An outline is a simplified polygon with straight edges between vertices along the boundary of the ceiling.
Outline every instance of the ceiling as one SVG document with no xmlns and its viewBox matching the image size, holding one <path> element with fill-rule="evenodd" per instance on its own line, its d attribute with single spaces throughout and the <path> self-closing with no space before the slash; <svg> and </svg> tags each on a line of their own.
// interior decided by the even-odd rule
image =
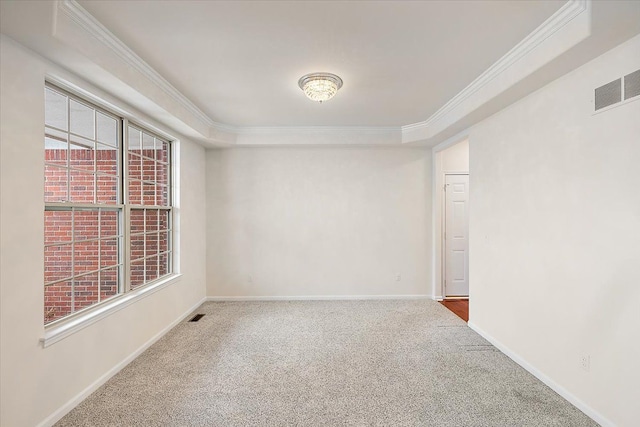
<svg viewBox="0 0 640 427">
<path fill-rule="evenodd" d="M 187 137 L 208 147 L 283 145 L 311 145 L 434 146 L 451 138 L 461 138 L 471 126 L 640 33 L 640 0 L 465 1 L 196 1 L 0 0 L 0 32 L 43 58 L 46 79 L 112 108 L 123 116 L 135 117 L 168 138 Z M 318 71 L 334 72 L 344 78 L 344 86 L 334 99 L 320 105 L 308 100 L 296 84 L 301 75 Z"/>
<path fill-rule="evenodd" d="M 124 2 L 84 0 L 79 3 L 214 121 L 233 126 L 401 126 L 425 120 L 561 7 L 565 1 L 388 1 L 372 2 L 354 1 L 334 2 L 302 1 L 298 2 L 232 1 L 134 1 Z M 335 98 L 321 105 L 307 100 L 296 83 L 304 73 L 327 71 L 343 77 L 344 85 Z"/>
</svg>

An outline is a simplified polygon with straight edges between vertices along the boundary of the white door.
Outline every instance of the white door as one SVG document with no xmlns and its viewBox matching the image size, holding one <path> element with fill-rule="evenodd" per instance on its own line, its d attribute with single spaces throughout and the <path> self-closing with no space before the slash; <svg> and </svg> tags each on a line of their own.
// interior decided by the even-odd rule
<svg viewBox="0 0 640 427">
<path fill-rule="evenodd" d="M 445 175 L 445 234 L 444 239 L 445 243 L 444 260 L 445 297 L 457 297 L 468 296 L 469 292 L 468 267 L 468 215 L 469 175 Z"/>
</svg>

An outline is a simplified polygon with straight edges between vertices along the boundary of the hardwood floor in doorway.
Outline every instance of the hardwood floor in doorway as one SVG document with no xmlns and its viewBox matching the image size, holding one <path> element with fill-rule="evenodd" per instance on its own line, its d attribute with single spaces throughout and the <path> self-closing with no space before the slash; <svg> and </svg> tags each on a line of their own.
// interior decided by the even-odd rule
<svg viewBox="0 0 640 427">
<path fill-rule="evenodd" d="M 442 304 L 451 311 L 459 317 L 466 322 L 468 322 L 469 316 L 469 299 L 451 299 L 449 300 L 444 300 L 440 302 Z"/>
</svg>

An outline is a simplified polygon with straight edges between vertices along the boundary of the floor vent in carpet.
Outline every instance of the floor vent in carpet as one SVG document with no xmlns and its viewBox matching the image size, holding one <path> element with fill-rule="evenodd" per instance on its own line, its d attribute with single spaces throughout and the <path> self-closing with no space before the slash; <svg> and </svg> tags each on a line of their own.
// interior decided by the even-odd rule
<svg viewBox="0 0 640 427">
<path fill-rule="evenodd" d="M 194 317 L 189 320 L 189 322 L 198 322 L 203 316 L 204 318 L 204 314 L 196 314 Z"/>
</svg>

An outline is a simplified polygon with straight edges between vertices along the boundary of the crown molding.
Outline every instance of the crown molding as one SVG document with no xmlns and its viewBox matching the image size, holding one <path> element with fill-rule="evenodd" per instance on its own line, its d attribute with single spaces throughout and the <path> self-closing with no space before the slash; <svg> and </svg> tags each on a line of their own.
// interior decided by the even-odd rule
<svg viewBox="0 0 640 427">
<path fill-rule="evenodd" d="M 505 71 L 511 66 L 529 53 L 587 9 L 590 0 L 569 0 L 556 12 L 484 72 L 425 121 L 402 126 L 402 133 L 426 129 L 435 122 L 445 117 L 461 104 Z"/>
<path fill-rule="evenodd" d="M 268 141 L 280 135 L 290 140 L 297 136 L 303 136 L 311 134 L 320 135 L 326 138 L 340 136 L 350 140 L 358 134 L 383 141 L 399 141 L 400 146 L 412 142 L 427 141 L 440 132 L 436 128 L 453 123 L 459 119 L 459 107 L 464 107 L 464 102 L 470 102 L 474 96 L 485 104 L 492 97 L 479 92 L 498 77 L 511 71 L 510 67 L 517 63 L 561 29 L 589 8 L 591 0 L 570 0 L 525 38 L 431 116 L 424 121 L 402 126 L 383 127 L 371 126 L 239 126 L 216 122 L 206 114 L 80 5 L 74 0 L 57 0 L 57 10 L 67 16 L 83 30 L 112 51 L 123 62 L 140 73 L 165 93 L 173 101 L 189 113 L 200 123 L 209 128 L 208 139 L 228 141 L 234 146 L 238 139 L 256 141 L 259 135 L 264 135 Z"/>
<path fill-rule="evenodd" d="M 313 133 L 336 134 L 347 134 L 351 133 L 370 134 L 395 134 L 400 135 L 402 131 L 401 126 L 391 127 L 355 126 L 240 126 L 234 128 L 236 133 L 241 135 L 264 134 L 274 135 L 275 134 L 296 134 Z"/>
<path fill-rule="evenodd" d="M 107 47 L 121 60 L 136 70 L 158 87 L 174 101 L 211 129 L 208 136 L 212 137 L 219 132 L 240 135 L 248 135 L 263 134 L 274 135 L 278 134 L 289 135 L 311 133 L 319 133 L 341 135 L 353 133 L 358 133 L 376 135 L 401 134 L 401 127 L 375 127 L 349 126 L 339 127 L 317 126 L 235 126 L 214 121 L 123 42 L 80 5 L 76 0 L 58 0 L 58 10 L 63 13 L 90 35 Z"/>
<path fill-rule="evenodd" d="M 164 92 L 172 99 L 200 121 L 210 127 L 217 128 L 223 131 L 229 131 L 229 127 L 214 121 L 139 56 L 74 0 L 60 0 L 58 3 L 58 10 L 66 15 L 88 33 L 113 51 L 120 59 L 143 75 L 152 82 Z"/>
</svg>

